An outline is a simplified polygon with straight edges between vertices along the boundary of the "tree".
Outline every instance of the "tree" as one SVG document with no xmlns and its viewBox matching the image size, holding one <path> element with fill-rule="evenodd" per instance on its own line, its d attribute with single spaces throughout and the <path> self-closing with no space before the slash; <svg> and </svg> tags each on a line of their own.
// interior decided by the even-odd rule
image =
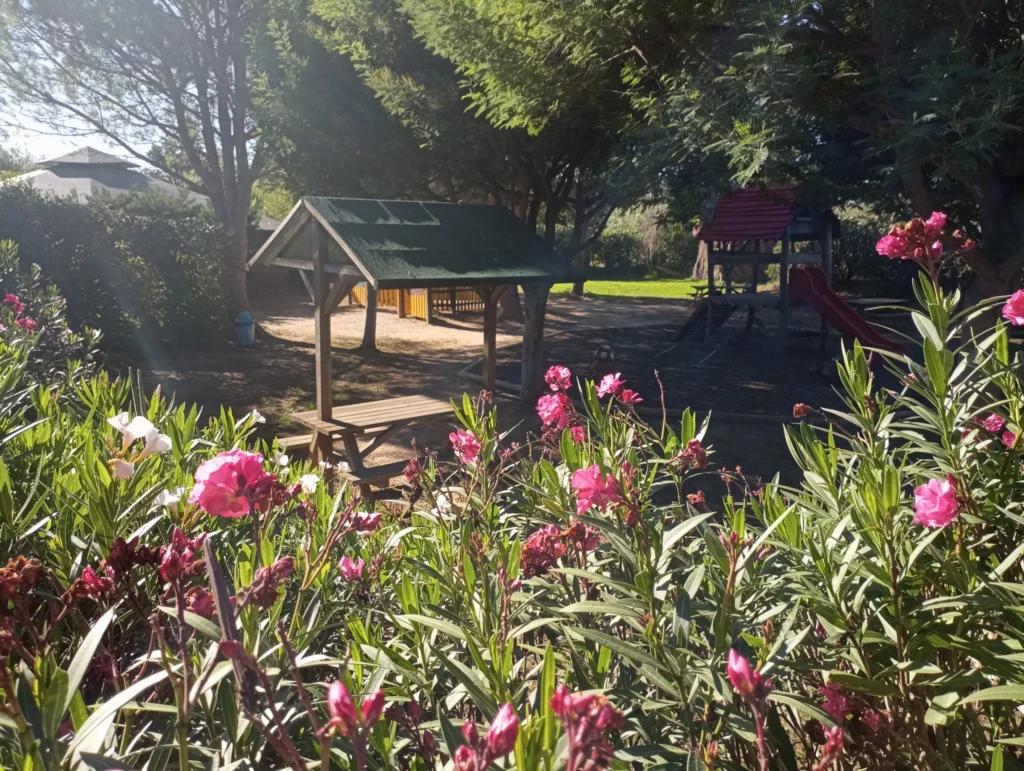
<svg viewBox="0 0 1024 771">
<path fill-rule="evenodd" d="M 264 4 L 250 0 L 6 0 L 11 21 L 0 44 L 0 83 L 11 92 L 18 106 L 36 120 L 57 127 L 71 121 L 103 135 L 129 155 L 154 164 L 180 184 L 211 199 L 217 221 L 233 236 L 233 296 L 239 308 L 248 307 L 245 267 L 248 256 L 247 227 L 253 185 L 264 165 L 264 153 L 251 113 L 251 40 L 265 27 Z M 138 149 L 141 144 L 155 142 L 173 151 L 149 155 Z"/>
<path fill-rule="evenodd" d="M 650 120 L 673 134 L 670 151 L 674 157 L 714 157 L 726 160 L 733 181 L 795 181 L 825 193 L 834 201 L 859 200 L 893 211 L 911 209 L 923 217 L 939 208 L 980 238 L 980 247 L 966 257 L 976 277 L 971 289 L 978 296 L 1000 294 L 1015 286 L 1024 263 L 1024 156 L 1019 137 L 1024 114 L 1024 54 L 1019 4 L 999 0 L 893 0 L 883 3 L 860 0 L 773 1 L 732 4 L 727 14 L 709 5 L 691 25 L 688 39 L 699 33 L 694 56 L 662 70 L 660 98 L 651 101 Z M 654 92 L 645 86 L 636 92 L 651 100 Z"/>
<path fill-rule="evenodd" d="M 17 149 L 11 149 L 0 147 L 0 180 L 6 179 L 27 172 L 33 167 L 34 161 L 30 154 L 24 151 Z"/>
</svg>

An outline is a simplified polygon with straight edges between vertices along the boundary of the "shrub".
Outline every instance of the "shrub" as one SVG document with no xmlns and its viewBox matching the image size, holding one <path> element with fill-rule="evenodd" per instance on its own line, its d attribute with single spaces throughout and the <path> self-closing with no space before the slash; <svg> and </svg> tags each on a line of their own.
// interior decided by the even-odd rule
<svg viewBox="0 0 1024 771">
<path fill-rule="evenodd" d="M 182 200 L 158 195 L 96 196 L 83 205 L 70 198 L 47 197 L 25 186 L 0 186 L 0 237 L 18 242 L 23 266 L 38 264 L 44 277 L 55 284 L 66 299 L 66 311 L 73 326 L 101 329 L 106 349 L 146 357 L 158 346 L 211 344 L 222 339 L 227 327 L 224 268 L 228 245 L 206 208 Z"/>
<path fill-rule="evenodd" d="M 200 431 L 196 412 L 133 396 L 129 385 L 97 377 L 76 380 L 68 398 L 36 406 L 23 431 L 0 446 L 0 459 L 39 465 L 42 484 L 0 476 L 4 552 L 18 556 L 0 571 L 0 762 L 34 770 L 82 763 L 93 768 L 235 763 L 294 769 L 485 769 L 492 763 L 522 770 L 640 768 L 774 769 L 1008 767 L 1021 738 L 1022 648 L 1022 359 L 1010 356 L 1005 326 L 973 340 L 965 332 L 988 308 L 961 310 L 936 281 L 935 245 L 968 246 L 939 232 L 929 236 L 914 314 L 924 360 L 884 355 L 888 387 L 858 344 L 839 363 L 846 409 L 822 414 L 803 404 L 786 433 L 803 478 L 799 486 L 753 484 L 738 472 L 712 472 L 709 426 L 686 411 L 677 425 L 647 424 L 636 411 L 642 399 L 615 375 L 576 385 L 563 367 L 547 373 L 552 390 L 537 404 L 545 430 L 529 447 L 506 442 L 487 394 L 458 404 L 454 464 L 427 453 L 408 462 L 403 504 L 373 506 L 357 498 L 329 466 L 318 473 L 246 448 L 255 415 L 236 422 L 224 413 Z M 722 475 L 728 493 L 717 503 L 701 488 L 709 472 Z M 1003 309 L 1008 323 L 1024 325 L 1024 290 Z M 881 249 L 905 257 L 911 238 L 895 232 Z M 917 221 L 908 234 L 937 227 Z"/>
</svg>

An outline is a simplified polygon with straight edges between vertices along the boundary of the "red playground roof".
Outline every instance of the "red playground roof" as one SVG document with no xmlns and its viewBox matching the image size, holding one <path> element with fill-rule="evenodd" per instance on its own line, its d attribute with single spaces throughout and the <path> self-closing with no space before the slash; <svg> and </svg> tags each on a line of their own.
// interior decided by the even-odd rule
<svg viewBox="0 0 1024 771">
<path fill-rule="evenodd" d="M 779 240 L 796 215 L 797 211 L 797 190 L 793 184 L 771 188 L 752 187 L 733 190 L 717 200 L 711 222 L 704 225 L 696 235 L 699 240 L 729 242 L 756 240 Z"/>
</svg>

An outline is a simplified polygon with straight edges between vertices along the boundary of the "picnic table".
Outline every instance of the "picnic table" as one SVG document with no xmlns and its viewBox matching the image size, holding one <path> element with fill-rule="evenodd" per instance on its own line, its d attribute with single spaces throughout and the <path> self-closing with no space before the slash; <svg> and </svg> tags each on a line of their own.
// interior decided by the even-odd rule
<svg viewBox="0 0 1024 771">
<path fill-rule="evenodd" d="M 413 424 L 433 422 L 451 414 L 452 406 L 449 400 L 421 395 L 415 395 L 334 407 L 330 421 L 322 419 L 316 410 L 293 413 L 292 418 L 313 430 L 310 445 L 310 452 L 316 460 L 330 460 L 335 440 L 340 439 L 344 447 L 345 459 L 351 469 L 343 473 L 352 483 L 359 484 L 365 497 L 370 496 L 370 483 L 385 483 L 392 477 L 401 473 L 407 461 L 368 467 L 365 462 L 368 456 L 376 450 L 396 431 Z M 371 441 L 360 448 L 359 438 L 372 436 Z"/>
</svg>

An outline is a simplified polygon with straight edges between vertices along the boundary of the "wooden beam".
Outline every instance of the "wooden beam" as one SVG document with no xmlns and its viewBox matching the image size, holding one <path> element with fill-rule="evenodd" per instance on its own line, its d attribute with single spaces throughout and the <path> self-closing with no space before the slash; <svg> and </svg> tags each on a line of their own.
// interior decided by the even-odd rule
<svg viewBox="0 0 1024 771">
<path fill-rule="evenodd" d="M 496 344 L 497 322 L 497 299 L 498 293 L 505 288 L 481 287 L 476 290 L 484 302 L 484 321 L 483 326 L 484 336 L 482 369 L 483 385 L 485 390 L 494 391 L 496 384 Z"/>
<path fill-rule="evenodd" d="M 546 307 L 551 285 L 524 285 L 524 322 L 522 355 L 521 398 L 524 404 L 532 404 L 544 388 L 544 373 L 545 367 L 543 342 Z"/>
<path fill-rule="evenodd" d="M 377 310 L 378 292 L 369 281 L 366 284 L 366 304 L 364 330 L 363 339 L 360 348 L 367 350 L 376 350 L 376 330 Z"/>
<path fill-rule="evenodd" d="M 782 248 L 779 281 L 779 313 L 777 343 L 777 355 L 783 355 L 785 351 L 789 320 L 789 308 L 788 285 L 791 250 L 791 236 L 788 226 L 782 238 Z"/>
<path fill-rule="evenodd" d="M 404 319 L 406 316 L 406 311 L 405 306 L 406 302 L 407 290 L 403 289 L 399 289 L 397 292 L 397 304 L 396 311 L 398 319 Z"/>
<path fill-rule="evenodd" d="M 715 280 L 714 276 L 715 264 L 715 255 L 714 242 L 709 241 L 707 245 L 707 257 L 706 261 L 707 269 L 707 285 L 708 289 L 707 312 L 707 321 L 705 339 L 705 343 L 709 343 L 713 328 L 713 306 L 712 299 L 715 293 Z"/>
<path fill-rule="evenodd" d="M 315 304 L 316 299 L 315 294 L 315 289 L 311 280 L 306 270 L 300 269 L 298 272 L 306 289 L 311 301 Z"/>
<path fill-rule="evenodd" d="M 435 313 L 433 305 L 433 289 L 427 288 L 425 291 L 425 300 L 426 304 L 425 313 L 425 320 L 428 325 L 431 325 L 435 323 Z"/>
<path fill-rule="evenodd" d="M 336 279 L 329 292 L 327 302 L 327 306 L 331 312 L 339 306 L 344 299 L 361 279 L 350 275 L 342 274 Z"/>
<path fill-rule="evenodd" d="M 331 337 L 330 308 L 328 304 L 329 285 L 324 268 L 328 245 L 326 232 L 318 223 L 314 223 L 313 252 L 314 321 L 315 325 L 315 356 L 317 413 L 322 420 L 330 420 L 332 416 L 333 401 L 331 359 Z"/>
</svg>

